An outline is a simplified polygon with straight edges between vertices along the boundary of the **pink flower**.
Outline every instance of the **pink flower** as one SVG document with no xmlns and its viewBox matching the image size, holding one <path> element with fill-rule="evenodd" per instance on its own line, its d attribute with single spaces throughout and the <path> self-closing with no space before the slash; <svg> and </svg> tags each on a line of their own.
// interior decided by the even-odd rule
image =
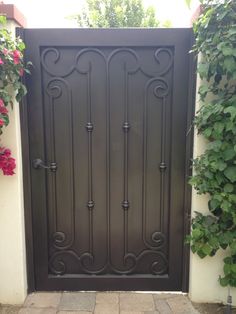
<svg viewBox="0 0 236 314">
<path fill-rule="evenodd" d="M 4 175 L 12 175 L 14 174 L 14 170 L 16 166 L 15 159 L 11 157 L 11 151 L 9 149 L 1 148 L 0 149 L 0 169 L 2 169 Z"/>
<path fill-rule="evenodd" d="M 14 50 L 13 52 L 13 56 L 14 58 L 18 58 L 18 60 L 21 56 L 21 54 L 19 50 Z"/>
<path fill-rule="evenodd" d="M 3 119 L 0 118 L 0 127 L 4 126 L 5 123 Z"/>
<path fill-rule="evenodd" d="M 19 64 L 20 62 L 21 54 L 19 50 L 15 50 L 12 52 L 13 58 L 14 65 L 15 64 Z"/>
<path fill-rule="evenodd" d="M 5 63 L 3 61 L 0 57 L 0 65 Z"/>
<path fill-rule="evenodd" d="M 15 64 L 19 64 L 20 62 L 21 61 L 17 58 L 13 58 L 14 65 Z"/>
<path fill-rule="evenodd" d="M 5 56 L 10 52 L 5 48 L 3 48 L 3 51 L 2 51 Z"/>
<path fill-rule="evenodd" d="M 11 153 L 10 149 L 6 149 L 5 148 L 4 153 L 6 157 L 10 157 Z"/>
<path fill-rule="evenodd" d="M 24 69 L 22 67 L 19 71 L 19 75 L 22 76 L 23 76 L 24 72 Z"/>
<path fill-rule="evenodd" d="M 4 106 L 4 103 L 2 99 L 0 97 L 0 107 Z"/>
<path fill-rule="evenodd" d="M 0 106 L 0 114 L 7 114 L 8 113 L 8 109 L 4 106 Z"/>
</svg>

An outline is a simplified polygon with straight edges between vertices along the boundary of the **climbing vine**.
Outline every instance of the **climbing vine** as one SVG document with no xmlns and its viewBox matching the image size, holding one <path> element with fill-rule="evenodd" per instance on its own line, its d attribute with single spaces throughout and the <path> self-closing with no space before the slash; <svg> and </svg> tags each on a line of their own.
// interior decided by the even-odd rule
<svg viewBox="0 0 236 314">
<path fill-rule="evenodd" d="M 187 238 L 193 253 L 197 253 L 202 258 L 209 256 L 214 256 L 220 248 L 227 251 L 227 255 L 222 262 L 224 275 L 219 277 L 220 285 L 236 287 L 236 4 L 235 0 L 214 1 L 210 0 L 201 0 L 201 6 L 202 12 L 194 27 L 196 42 L 193 50 L 200 55 L 200 62 L 198 66 L 198 72 L 202 82 L 199 91 L 201 106 L 195 118 L 195 125 L 198 131 L 208 142 L 205 153 L 193 160 L 194 174 L 190 181 L 199 194 L 209 194 L 209 214 L 196 213 L 192 221 L 192 232 Z"/>
<path fill-rule="evenodd" d="M 24 85 L 21 80 L 21 78 L 25 72 L 29 72 L 28 68 L 29 64 L 25 67 L 23 61 L 23 52 L 25 48 L 24 44 L 20 38 L 12 39 L 12 34 L 5 28 L 6 20 L 5 16 L 0 16 L 0 135 L 2 134 L 4 129 L 9 123 L 9 106 L 13 106 L 14 98 L 18 101 L 26 94 L 26 89 Z M 16 166 L 15 159 L 11 155 L 11 151 L 4 147 L 2 147 L 0 142 L 0 168 L 4 175 L 13 175 Z"/>
</svg>

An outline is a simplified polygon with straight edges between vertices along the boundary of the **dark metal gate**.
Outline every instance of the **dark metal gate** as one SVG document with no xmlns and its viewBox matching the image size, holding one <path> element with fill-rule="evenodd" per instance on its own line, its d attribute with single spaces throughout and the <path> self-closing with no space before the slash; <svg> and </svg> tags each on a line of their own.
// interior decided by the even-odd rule
<svg viewBox="0 0 236 314">
<path fill-rule="evenodd" d="M 188 52 L 191 46 L 191 29 L 87 30 L 35 30 L 27 29 L 22 32 L 27 46 L 26 59 L 33 62 L 32 74 L 28 79 L 27 111 L 22 112 L 23 132 L 29 131 L 29 145 L 24 138 L 25 158 L 29 146 L 29 175 L 25 175 L 26 180 L 27 232 L 30 280 L 35 282 L 35 290 L 183 290 L 185 266 L 183 245 L 184 237 L 184 215 L 186 211 L 186 141 L 188 107 L 192 106 L 189 95 L 192 87 L 189 83 L 189 75 L 192 62 Z M 33 242 L 30 242 L 31 230 L 32 225 Z"/>
</svg>

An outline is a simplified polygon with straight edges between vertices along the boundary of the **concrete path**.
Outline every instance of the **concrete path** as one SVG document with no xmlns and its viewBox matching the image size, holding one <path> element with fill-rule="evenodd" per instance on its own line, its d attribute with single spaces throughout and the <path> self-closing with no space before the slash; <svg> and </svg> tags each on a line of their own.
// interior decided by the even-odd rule
<svg viewBox="0 0 236 314">
<path fill-rule="evenodd" d="M 31 293 L 26 299 L 23 307 L 0 307 L 0 313 L 3 314 L 191 314 L 208 313 L 217 314 L 223 312 L 215 308 L 212 312 L 207 310 L 201 311 L 198 305 L 198 311 L 191 303 L 187 296 L 180 294 L 174 294 L 162 293 L 158 294 L 152 293 L 116 292 L 103 292 L 105 293 L 82 292 L 43 293 Z"/>
</svg>

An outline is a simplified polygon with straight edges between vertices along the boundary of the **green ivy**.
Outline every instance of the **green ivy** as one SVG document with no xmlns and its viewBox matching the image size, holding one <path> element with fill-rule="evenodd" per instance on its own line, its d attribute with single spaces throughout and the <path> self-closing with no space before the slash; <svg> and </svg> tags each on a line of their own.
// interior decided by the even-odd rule
<svg viewBox="0 0 236 314">
<path fill-rule="evenodd" d="M 195 118 L 195 125 L 198 131 L 208 142 L 205 152 L 193 161 L 194 173 L 190 182 L 199 194 L 207 194 L 209 198 L 209 214 L 205 215 L 197 212 L 192 221 L 192 232 L 187 238 L 193 253 L 197 253 L 202 258 L 209 256 L 214 256 L 219 249 L 227 250 L 228 255 L 223 261 L 223 268 L 224 276 L 219 278 L 220 285 L 236 287 L 236 0 L 201 0 L 201 14 L 194 26 L 196 41 L 193 51 L 201 55 L 198 70 L 202 83 L 199 89 L 201 107 Z"/>
</svg>

